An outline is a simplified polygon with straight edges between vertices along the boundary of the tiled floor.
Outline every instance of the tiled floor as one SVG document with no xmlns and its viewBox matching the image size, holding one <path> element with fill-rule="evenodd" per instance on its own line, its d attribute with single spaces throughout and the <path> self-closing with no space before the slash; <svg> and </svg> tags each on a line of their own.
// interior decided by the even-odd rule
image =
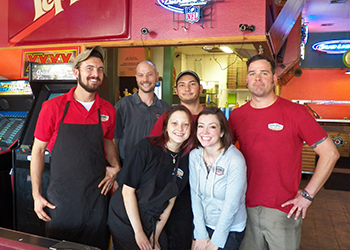
<svg viewBox="0 0 350 250">
<path fill-rule="evenodd" d="M 309 208 L 306 217 L 303 222 L 302 229 L 302 237 L 300 250 L 350 250 L 350 191 L 343 191 L 331 190 L 322 188 L 317 195 L 313 203 Z M 301 187 L 305 186 L 308 180 L 303 179 L 301 183 Z"/>
</svg>

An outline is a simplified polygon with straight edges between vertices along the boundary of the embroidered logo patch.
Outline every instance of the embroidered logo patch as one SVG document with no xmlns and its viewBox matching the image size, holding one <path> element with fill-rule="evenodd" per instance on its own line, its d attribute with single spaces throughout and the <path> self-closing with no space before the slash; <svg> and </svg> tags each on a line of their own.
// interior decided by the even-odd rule
<svg viewBox="0 0 350 250">
<path fill-rule="evenodd" d="M 182 178 L 184 174 L 183 170 L 179 168 L 177 170 L 177 174 L 176 174 L 178 178 L 182 179 Z"/>
<path fill-rule="evenodd" d="M 101 121 L 104 122 L 108 121 L 109 120 L 109 116 L 107 115 L 101 115 Z"/>
<path fill-rule="evenodd" d="M 224 170 L 225 170 L 223 167 L 217 166 L 215 168 L 215 174 L 218 175 L 223 175 L 224 174 Z"/>
<path fill-rule="evenodd" d="M 283 128 L 284 126 L 280 124 L 276 123 L 270 123 L 272 124 L 268 124 L 268 128 L 273 131 L 279 131 L 283 130 Z"/>
</svg>

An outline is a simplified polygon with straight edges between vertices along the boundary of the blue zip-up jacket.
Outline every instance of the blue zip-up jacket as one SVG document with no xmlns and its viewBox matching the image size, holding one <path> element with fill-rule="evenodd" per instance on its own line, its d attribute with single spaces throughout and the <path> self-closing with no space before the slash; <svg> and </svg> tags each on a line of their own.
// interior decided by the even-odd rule
<svg viewBox="0 0 350 250">
<path fill-rule="evenodd" d="M 203 157 L 203 148 L 201 147 L 192 150 L 189 157 L 189 167 L 190 173 L 189 177 L 191 190 L 191 199 L 194 218 L 194 239 L 204 239 L 209 237 L 206 226 L 214 230 L 211 241 L 216 247 L 224 248 L 229 232 L 241 232 L 245 229 L 247 217 L 245 203 L 245 194 L 247 186 L 246 175 L 246 165 L 244 157 L 238 149 L 231 145 L 225 153 L 220 154 L 208 173 Z"/>
</svg>

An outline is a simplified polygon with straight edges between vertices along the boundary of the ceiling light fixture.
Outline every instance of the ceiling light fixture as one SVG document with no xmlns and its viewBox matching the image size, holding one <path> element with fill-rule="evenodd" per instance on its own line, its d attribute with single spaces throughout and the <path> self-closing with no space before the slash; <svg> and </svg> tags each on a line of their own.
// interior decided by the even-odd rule
<svg viewBox="0 0 350 250">
<path fill-rule="evenodd" d="M 219 49 L 226 53 L 233 53 L 233 50 L 227 46 L 222 46 L 218 47 L 221 48 Z"/>
<path fill-rule="evenodd" d="M 214 49 L 214 45 L 206 45 L 201 48 L 204 50 L 209 51 Z"/>
</svg>

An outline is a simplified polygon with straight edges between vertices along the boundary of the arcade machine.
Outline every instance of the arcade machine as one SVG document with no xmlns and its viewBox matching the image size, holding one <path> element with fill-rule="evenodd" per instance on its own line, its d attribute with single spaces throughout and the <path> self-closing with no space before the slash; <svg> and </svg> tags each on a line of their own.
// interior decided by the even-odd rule
<svg viewBox="0 0 350 250">
<path fill-rule="evenodd" d="M 33 106 L 26 122 L 26 128 L 23 132 L 21 143 L 17 149 L 13 151 L 14 157 L 13 177 L 14 183 L 14 218 L 15 230 L 41 236 L 45 236 L 45 223 L 37 217 L 34 211 L 34 203 L 31 192 L 30 167 L 31 155 L 31 151 L 34 139 L 34 132 L 38 116 L 43 102 L 65 93 L 69 91 L 72 87 L 76 86 L 76 79 L 74 76 L 71 63 L 51 64 L 44 64 L 30 63 L 29 68 L 29 80 L 34 96 Z M 50 173 L 49 169 L 50 165 L 50 154 L 48 150 L 45 153 L 45 168 L 42 183 L 43 195 L 46 196 L 46 190 L 48 185 Z"/>
<path fill-rule="evenodd" d="M 0 227 L 13 228 L 13 199 L 11 183 L 11 177 L 10 173 L 12 166 L 12 155 L 11 150 L 17 147 L 30 109 L 31 109 L 34 97 L 28 80 L 1 80 L 0 83 L 0 185 Z"/>
</svg>

